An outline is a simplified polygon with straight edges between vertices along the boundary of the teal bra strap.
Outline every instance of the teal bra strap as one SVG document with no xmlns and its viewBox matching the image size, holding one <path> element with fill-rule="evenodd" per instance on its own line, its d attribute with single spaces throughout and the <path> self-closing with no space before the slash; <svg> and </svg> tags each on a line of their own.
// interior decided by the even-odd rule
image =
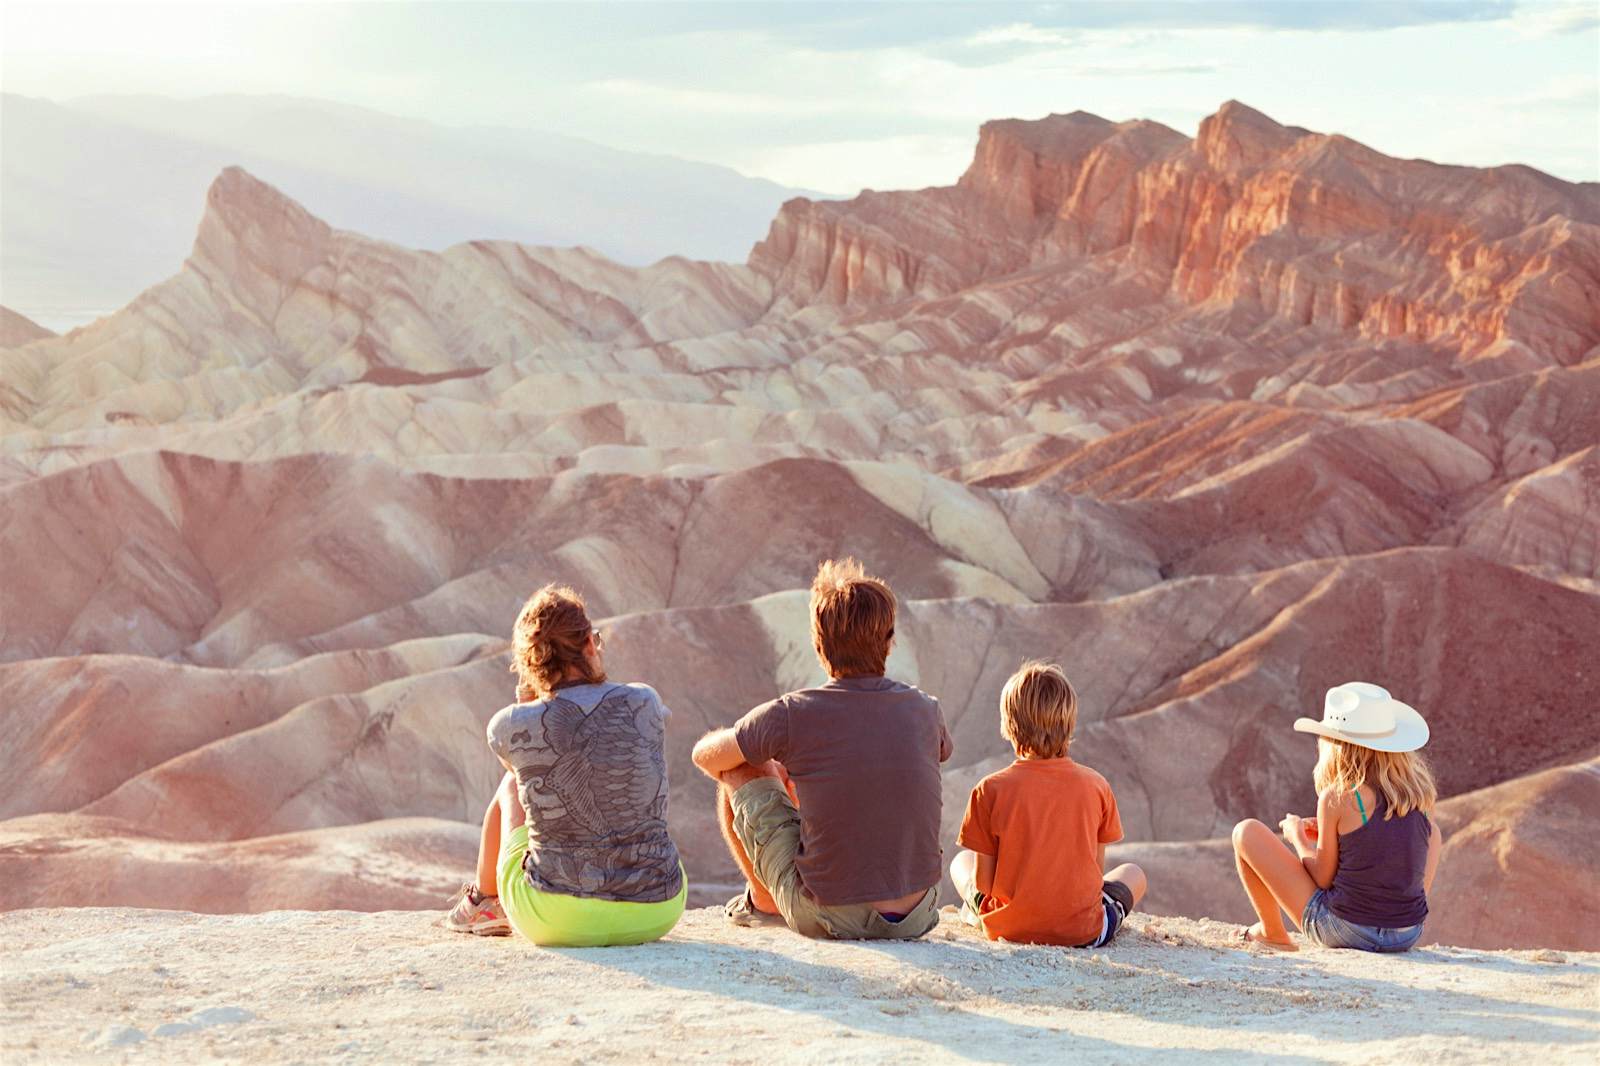
<svg viewBox="0 0 1600 1066">
<path fill-rule="evenodd" d="M 1367 825 L 1368 819 L 1364 806 L 1364 803 L 1361 797 L 1358 788 L 1355 794 L 1363 826 Z"/>
</svg>

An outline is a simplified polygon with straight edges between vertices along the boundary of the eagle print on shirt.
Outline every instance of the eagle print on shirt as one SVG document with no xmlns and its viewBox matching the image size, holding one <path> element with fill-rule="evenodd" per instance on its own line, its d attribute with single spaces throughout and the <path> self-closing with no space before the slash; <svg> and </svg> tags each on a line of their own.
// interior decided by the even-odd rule
<svg viewBox="0 0 1600 1066">
<path fill-rule="evenodd" d="M 506 708 L 491 724 L 491 737 L 505 737 L 495 749 L 513 765 L 527 816 L 530 848 L 523 864 L 531 885 L 541 890 L 591 898 L 653 903 L 674 897 L 682 886 L 679 855 L 667 832 L 667 773 L 663 747 L 665 709 L 652 689 L 642 686 L 613 686 L 589 709 L 559 693 L 540 703 Z"/>
</svg>

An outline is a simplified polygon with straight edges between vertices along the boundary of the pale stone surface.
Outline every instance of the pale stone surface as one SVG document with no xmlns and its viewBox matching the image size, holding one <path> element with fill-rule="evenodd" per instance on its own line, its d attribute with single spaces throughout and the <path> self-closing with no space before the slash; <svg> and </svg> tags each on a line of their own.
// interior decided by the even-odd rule
<svg viewBox="0 0 1600 1066">
<path fill-rule="evenodd" d="M 1393 957 L 1304 947 L 1296 955 L 1254 954 L 1231 947 L 1232 927 L 1213 922 L 1135 915 L 1112 946 L 1094 951 L 990 943 L 947 915 L 923 942 L 882 945 L 809 942 L 783 929 L 735 929 L 714 909 L 691 910 L 664 941 L 633 948 L 543 950 L 515 939 L 485 939 L 443 932 L 424 914 L 283 911 L 245 917 L 97 909 L 23 911 L 0 915 L 0 1054 L 13 1064 L 121 1061 L 133 1063 L 336 1061 L 764 1062 L 1271 1063 L 1590 1063 L 1600 1032 L 1595 1000 L 1600 955 L 1543 950 L 1490 952 L 1436 946 Z"/>
</svg>

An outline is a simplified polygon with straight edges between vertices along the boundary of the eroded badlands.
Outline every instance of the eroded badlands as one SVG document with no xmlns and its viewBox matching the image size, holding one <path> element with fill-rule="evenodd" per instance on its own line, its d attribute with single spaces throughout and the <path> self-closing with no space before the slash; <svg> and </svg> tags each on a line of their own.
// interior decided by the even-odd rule
<svg viewBox="0 0 1600 1066">
<path fill-rule="evenodd" d="M 1400 160 L 1227 103 L 1191 139 L 1152 122 L 1111 123 L 1082 113 L 985 124 L 972 167 L 955 187 L 786 204 L 746 263 L 620 267 L 591 252 L 479 241 L 428 254 L 334 230 L 238 168 L 217 177 L 189 260 L 119 313 L 57 338 L 7 314 L 0 372 L 0 906 L 155 905 L 214 912 L 296 907 L 430 907 L 469 871 L 476 821 L 497 773 L 481 727 L 512 696 L 504 644 L 519 601 L 546 579 L 575 583 L 609 621 L 612 672 L 654 683 L 671 707 L 672 825 L 705 900 L 733 876 L 686 752 L 699 732 L 818 674 L 806 638 L 804 586 L 819 557 L 854 552 L 895 584 L 905 613 L 892 669 L 941 698 L 958 746 L 947 780 L 949 835 L 968 786 L 1006 757 L 994 714 L 1001 681 L 1024 655 L 1060 659 L 1085 698 L 1077 755 L 1111 778 L 1135 855 L 1155 872 L 1152 911 L 1231 918 L 1243 914 L 1222 838 L 1236 819 L 1310 808 L 1312 746 L 1287 728 L 1339 680 L 1385 682 L 1432 721 L 1448 845 L 1428 935 L 1463 946 L 1600 948 L 1600 903 L 1583 889 L 1600 863 L 1600 666 L 1600 191 L 1516 166 L 1479 170 Z"/>
</svg>

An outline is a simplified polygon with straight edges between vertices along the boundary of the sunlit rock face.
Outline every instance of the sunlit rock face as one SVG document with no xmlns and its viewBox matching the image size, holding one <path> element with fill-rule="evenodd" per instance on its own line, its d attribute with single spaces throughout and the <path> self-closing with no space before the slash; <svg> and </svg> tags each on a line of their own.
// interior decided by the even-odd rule
<svg viewBox="0 0 1600 1066">
<path fill-rule="evenodd" d="M 204 909 L 427 906 L 470 871 L 476 820 L 500 770 L 481 740 L 485 720 L 513 694 L 505 642 L 521 599 L 546 580 L 576 584 L 607 623 L 611 675 L 655 684 L 671 707 L 672 824 L 696 883 L 730 881 L 704 783 L 686 759 L 694 738 L 778 691 L 817 680 L 804 590 L 819 558 L 855 553 L 894 585 L 903 605 L 891 670 L 940 698 L 958 747 L 947 773 L 947 847 L 970 785 L 1007 760 L 996 705 L 1005 676 L 1027 656 L 1062 661 L 1083 698 L 1075 756 L 1105 772 L 1120 797 L 1129 850 L 1158 873 L 1151 906 L 1197 914 L 1239 911 L 1222 839 L 1237 819 L 1311 810 L 1314 744 L 1288 726 L 1341 680 L 1380 681 L 1429 717 L 1451 843 L 1432 934 L 1463 944 L 1593 944 L 1594 922 L 1565 906 L 1595 858 L 1556 846 L 1600 750 L 1600 540 L 1600 191 L 1516 166 L 1482 170 L 1395 159 L 1227 103 L 1191 140 L 1154 122 L 1113 123 L 1082 113 L 985 124 L 972 166 L 954 187 L 786 204 L 745 265 L 670 260 L 628 269 L 589 251 L 479 242 L 420 253 L 331 228 L 243 170 L 224 170 L 210 190 L 192 255 L 177 273 L 116 314 L 57 338 L 6 317 L 0 374 L 0 737 L 0 904 L 133 903 Z M 1483 909 L 1511 873 L 1540 906 L 1538 924 Z"/>
</svg>

